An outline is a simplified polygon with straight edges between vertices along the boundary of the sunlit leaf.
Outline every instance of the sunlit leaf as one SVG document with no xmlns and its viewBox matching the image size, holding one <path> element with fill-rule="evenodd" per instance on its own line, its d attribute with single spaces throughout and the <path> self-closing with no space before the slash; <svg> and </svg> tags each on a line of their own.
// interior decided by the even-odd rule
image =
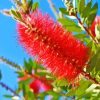
<svg viewBox="0 0 100 100">
<path fill-rule="evenodd" d="M 80 14 L 81 15 L 85 7 L 85 0 L 77 0 L 77 4 L 78 10 Z"/>
<path fill-rule="evenodd" d="M 77 25 L 77 23 L 73 20 L 71 20 L 67 18 L 62 18 L 57 20 L 61 23 L 62 23 L 62 25 L 68 30 L 66 31 L 75 32 L 81 32 L 82 31 L 81 27 Z"/>
<path fill-rule="evenodd" d="M 92 2 L 90 1 L 85 7 L 81 14 L 82 17 L 85 18 L 88 16 L 91 10 Z M 83 0 L 81 0 L 81 1 L 82 1 Z"/>
<path fill-rule="evenodd" d="M 59 8 L 60 11 L 64 14 L 68 15 L 69 13 L 69 11 L 68 13 L 66 8 Z"/>
<path fill-rule="evenodd" d="M 90 60 L 88 64 L 89 64 L 89 67 L 87 67 L 87 72 L 91 72 L 95 67 L 96 72 L 100 71 L 100 49 L 99 47 L 96 53 Z"/>
<path fill-rule="evenodd" d="M 92 6 L 91 10 L 88 15 L 87 19 L 86 23 L 87 21 L 88 27 L 90 27 L 92 23 L 94 20 L 94 19 L 96 16 L 98 9 L 98 4 L 96 2 L 93 7 Z"/>
<path fill-rule="evenodd" d="M 34 11 L 35 10 L 39 7 L 39 3 L 38 2 L 34 2 L 32 6 L 32 10 Z"/>
</svg>

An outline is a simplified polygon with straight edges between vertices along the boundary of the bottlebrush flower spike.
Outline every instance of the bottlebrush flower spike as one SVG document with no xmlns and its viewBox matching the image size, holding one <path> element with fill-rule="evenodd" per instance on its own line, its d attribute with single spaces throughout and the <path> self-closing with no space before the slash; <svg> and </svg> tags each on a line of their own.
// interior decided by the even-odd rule
<svg viewBox="0 0 100 100">
<path fill-rule="evenodd" d="M 37 94 L 38 93 L 48 91 L 53 89 L 51 88 L 53 88 L 51 84 L 52 80 L 48 80 L 44 77 L 35 76 L 35 74 L 34 74 L 31 76 L 27 74 L 25 76 L 21 77 L 18 78 L 18 80 L 19 82 L 24 81 L 30 78 L 33 79 L 31 83 L 29 85 L 30 89 L 35 93 Z"/>
<path fill-rule="evenodd" d="M 96 17 L 90 28 L 91 31 L 94 37 L 96 37 L 96 25 L 99 25 L 100 27 L 100 16 L 96 16 Z"/>
<path fill-rule="evenodd" d="M 52 86 L 45 81 L 37 79 L 33 80 L 29 85 L 30 89 L 33 91 L 35 92 L 33 93 L 38 93 L 48 91 L 52 89 Z"/>
<path fill-rule="evenodd" d="M 52 80 L 48 80 L 44 77 L 39 77 L 37 76 L 36 78 L 35 74 L 31 76 L 26 74 L 25 76 L 21 77 L 18 78 L 18 80 L 19 82 L 24 81 L 30 78 L 33 79 L 31 83 L 29 85 L 30 89 L 35 93 L 37 94 L 38 93 L 48 91 L 52 89 L 52 88 L 51 84 Z"/>
<path fill-rule="evenodd" d="M 66 31 L 60 24 L 56 22 L 46 14 L 43 15 L 40 11 L 36 11 L 34 12 L 27 16 L 27 15 L 22 18 L 27 22 L 29 26 L 30 24 L 31 26 L 31 31 L 28 30 L 30 29 L 26 26 L 20 23 L 18 23 L 17 28 L 17 30 L 19 34 L 19 40 L 22 45 L 31 56 L 35 56 L 40 61 L 41 61 L 44 66 L 55 75 L 59 78 L 65 78 L 70 82 L 74 80 L 81 72 L 82 69 L 83 71 L 84 66 L 87 61 L 89 57 L 89 51 L 87 47 L 80 41 L 73 37 L 72 33 Z"/>
</svg>

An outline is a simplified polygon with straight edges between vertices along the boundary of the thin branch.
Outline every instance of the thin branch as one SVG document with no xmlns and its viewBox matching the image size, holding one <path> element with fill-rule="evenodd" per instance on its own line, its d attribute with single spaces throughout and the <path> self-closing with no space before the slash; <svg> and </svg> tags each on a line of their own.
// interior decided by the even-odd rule
<svg viewBox="0 0 100 100">
<path fill-rule="evenodd" d="M 52 1 L 53 0 L 47 0 L 50 6 L 50 7 L 54 14 L 57 19 L 59 18 L 59 14 L 55 6 Z"/>
<path fill-rule="evenodd" d="M 20 66 L 17 64 L 3 57 L 0 57 L 0 61 L 8 65 L 9 65 L 14 68 L 18 70 L 21 70 L 22 69 L 21 66 Z"/>
<path fill-rule="evenodd" d="M 84 26 L 80 19 L 77 15 L 77 13 L 75 17 L 77 18 L 77 19 L 79 23 L 84 29 L 87 33 L 98 46 L 98 42 L 97 39 L 96 41 L 94 37 L 90 32 L 87 27 Z"/>
<path fill-rule="evenodd" d="M 18 94 L 12 89 L 4 83 L 2 82 L 0 82 L 0 85 L 4 88 L 12 93 L 16 96 L 18 96 Z"/>
<path fill-rule="evenodd" d="M 85 72 L 84 70 L 81 74 L 87 79 L 95 83 L 96 84 L 100 85 L 100 84 L 95 78 L 91 77 L 91 75 L 90 74 Z"/>
</svg>

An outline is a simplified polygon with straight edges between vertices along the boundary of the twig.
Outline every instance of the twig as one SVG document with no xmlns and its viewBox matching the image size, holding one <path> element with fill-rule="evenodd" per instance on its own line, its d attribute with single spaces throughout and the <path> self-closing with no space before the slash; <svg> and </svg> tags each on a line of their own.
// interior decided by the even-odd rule
<svg viewBox="0 0 100 100">
<path fill-rule="evenodd" d="M 59 18 L 59 13 L 58 13 L 56 8 L 52 1 L 53 0 L 47 0 L 50 6 L 50 7 L 54 14 L 57 19 Z"/>
<path fill-rule="evenodd" d="M 21 66 L 20 66 L 17 64 L 11 61 L 10 61 L 7 59 L 3 57 L 0 57 L 0 61 L 4 63 L 9 65 L 18 70 L 21 70 L 22 69 Z"/>
<path fill-rule="evenodd" d="M 79 23 L 84 29 L 87 33 L 98 46 L 98 41 L 96 40 L 95 39 L 93 35 L 89 32 L 88 28 L 84 26 L 80 19 L 77 15 L 77 13 L 75 17 L 77 18 L 77 19 Z"/>
<path fill-rule="evenodd" d="M 18 96 L 18 94 L 12 89 L 4 83 L 2 82 L 0 82 L 0 85 L 7 90 L 8 90 L 16 96 Z"/>
<path fill-rule="evenodd" d="M 90 74 L 85 72 L 86 71 L 82 71 L 81 75 L 82 74 L 84 77 L 85 75 L 85 78 L 95 83 L 96 84 L 100 85 L 100 84 L 95 78 L 91 77 L 91 75 Z"/>
</svg>

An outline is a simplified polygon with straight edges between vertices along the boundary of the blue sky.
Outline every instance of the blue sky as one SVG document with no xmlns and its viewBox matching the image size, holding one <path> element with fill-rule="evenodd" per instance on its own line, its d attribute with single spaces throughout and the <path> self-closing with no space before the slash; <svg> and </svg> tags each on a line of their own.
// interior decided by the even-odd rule
<svg viewBox="0 0 100 100">
<path fill-rule="evenodd" d="M 27 59 L 30 57 L 28 55 L 25 51 L 24 53 L 24 49 L 19 45 L 17 40 L 16 25 L 15 21 L 11 18 L 3 15 L 1 13 L 0 16 L 0 56 L 3 56 L 7 58 L 12 61 L 13 61 L 21 65 L 23 65 L 23 60 L 24 58 Z M 0 70 L 2 70 L 3 75 L 2 82 L 6 83 L 9 86 L 14 89 L 18 88 L 17 87 L 17 83 L 16 85 L 17 81 L 16 75 L 13 70 L 14 69 L 11 69 L 7 66 L 9 65 L 1 64 L 0 65 Z M 47 0 L 33 0 L 36 1 L 40 1 L 40 8 L 41 8 L 43 12 L 48 12 L 54 19 L 54 16 L 47 2 Z M 0 0 L 0 10 L 4 9 L 8 9 L 12 7 L 12 2 L 11 4 L 10 0 Z M 9 95 L 9 92 L 4 89 L 0 86 L 0 100 L 8 100 L 2 97 L 3 94 L 7 94 L 8 93 Z M 57 7 L 59 7 L 63 6 L 63 4 L 59 2 L 63 1 L 61 0 L 53 0 Z M 99 10 L 98 15 L 100 15 L 100 0 L 93 0 L 94 2 L 97 1 L 99 4 Z"/>
</svg>

